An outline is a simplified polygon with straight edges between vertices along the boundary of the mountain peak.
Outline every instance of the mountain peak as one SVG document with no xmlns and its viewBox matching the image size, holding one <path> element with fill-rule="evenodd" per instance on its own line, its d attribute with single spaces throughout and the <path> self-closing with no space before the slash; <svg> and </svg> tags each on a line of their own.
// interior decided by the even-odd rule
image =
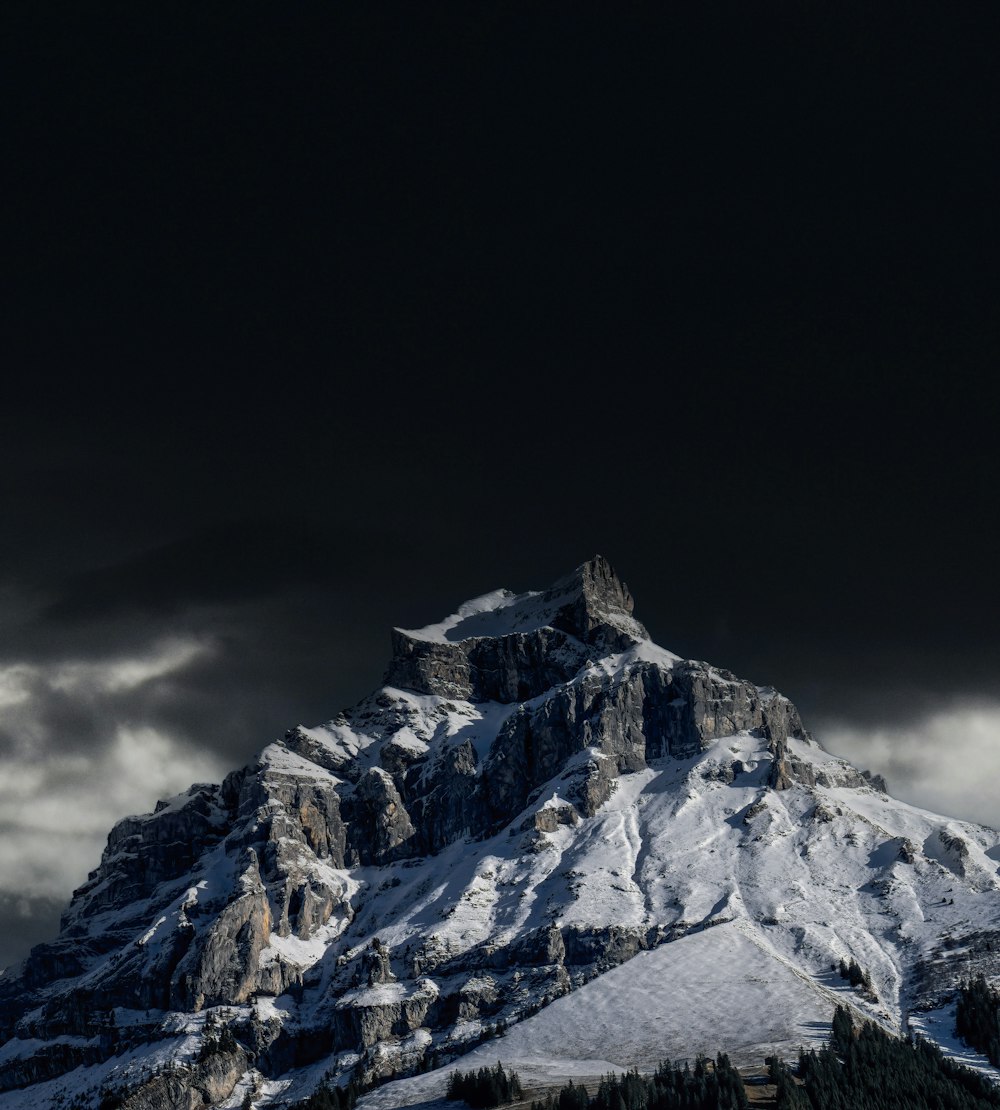
<svg viewBox="0 0 1000 1110">
<path fill-rule="evenodd" d="M 649 639 L 645 628 L 631 615 L 635 604 L 627 587 L 604 556 L 596 555 L 545 590 L 520 593 L 499 589 L 468 601 L 443 620 L 417 629 L 393 629 L 393 658 L 386 676 L 387 684 L 419 692 L 507 702 L 536 696 L 557 681 L 564 681 L 587 662 Z"/>
<path fill-rule="evenodd" d="M 543 591 L 527 591 L 518 595 L 507 589 L 495 590 L 463 603 L 455 613 L 438 622 L 416 629 L 397 629 L 412 640 L 435 643 L 462 643 L 467 641 L 526 634 L 547 627 L 561 630 L 589 643 L 600 628 L 611 626 L 636 642 L 649 638 L 642 625 L 632 617 L 634 602 L 626 584 L 619 578 L 606 558 L 596 555 Z"/>
<path fill-rule="evenodd" d="M 603 625 L 609 625 L 633 636 L 636 641 L 648 639 L 648 634 L 643 626 L 633 618 L 634 601 L 628 587 L 618 576 L 609 561 L 597 553 L 593 558 L 582 564 L 570 575 L 556 583 L 549 592 L 554 593 L 564 591 L 576 597 L 575 603 L 564 608 L 572 608 L 571 626 L 581 638 L 586 640 L 594 630 Z"/>
<path fill-rule="evenodd" d="M 0 1100 L 5 1110 L 97 1105 L 111 1089 L 127 1093 L 130 1108 L 186 1105 L 286 1107 L 314 1091 L 319 1075 L 366 1084 L 418 1071 L 398 1084 L 429 1084 L 430 1097 L 405 1097 L 398 1086 L 370 1096 L 370 1106 L 428 1105 L 446 1086 L 439 1060 L 467 1049 L 535 1060 L 543 1078 L 562 1068 L 652 1065 L 668 1045 L 675 1059 L 726 1046 L 747 1060 L 796 1053 L 841 999 L 884 1025 L 951 1037 L 956 986 L 976 974 L 997 975 L 1000 846 L 997 833 L 916 810 L 887 796 L 878 783 L 813 743 L 789 699 L 705 662 L 682 660 L 648 641 L 626 586 L 598 555 L 541 592 L 484 594 L 435 626 L 395 632 L 388 684 L 324 725 L 294 728 L 218 786 L 197 786 L 144 816 L 123 818 L 112 830 L 100 864 L 75 894 L 58 937 L 0 978 Z M 849 960 L 865 970 L 863 994 L 830 972 Z M 500 1046 L 473 1047 L 500 1028 L 512 1027 Z M 745 1022 L 747 991 L 765 1022 Z"/>
</svg>

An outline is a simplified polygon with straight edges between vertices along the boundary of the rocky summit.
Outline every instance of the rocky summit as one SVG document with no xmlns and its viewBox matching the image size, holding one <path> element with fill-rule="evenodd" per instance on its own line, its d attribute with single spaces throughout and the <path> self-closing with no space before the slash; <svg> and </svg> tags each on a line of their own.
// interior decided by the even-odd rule
<svg viewBox="0 0 1000 1110">
<path fill-rule="evenodd" d="M 371 1087 L 362 1104 L 388 1107 L 431 1101 L 443 1092 L 445 1064 L 504 1058 L 538 1079 L 587 1074 L 723 1049 L 750 1061 L 809 1042 L 841 1001 L 896 1032 L 916 1029 L 950 1047 L 956 986 L 971 974 L 1000 975 L 1000 837 L 995 831 L 921 811 L 889 797 L 883 782 L 822 751 L 784 696 L 706 663 L 682 659 L 653 644 L 635 616 L 632 595 L 604 558 L 596 557 L 547 590 L 516 595 L 502 589 L 468 602 L 442 622 L 416 630 L 395 629 L 384 686 L 356 706 L 318 727 L 295 727 L 219 785 L 201 784 L 113 827 L 100 864 L 74 894 L 57 937 L 0 978 L 0 1106 L 72 1108 L 279 1107 L 305 1097 L 322 1081 Z"/>
</svg>

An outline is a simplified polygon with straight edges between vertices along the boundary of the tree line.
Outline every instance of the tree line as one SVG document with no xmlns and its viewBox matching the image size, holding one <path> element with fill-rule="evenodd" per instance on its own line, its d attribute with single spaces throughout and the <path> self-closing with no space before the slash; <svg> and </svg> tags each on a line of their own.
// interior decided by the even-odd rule
<svg viewBox="0 0 1000 1110">
<path fill-rule="evenodd" d="M 956 1015 L 956 1033 L 972 1047 L 987 1057 L 994 1066 L 1000 1067 L 1000 992 L 990 986 L 981 974 L 975 979 L 963 984 L 960 989 Z"/>
<path fill-rule="evenodd" d="M 742 1079 L 725 1054 L 719 1054 L 714 1061 L 699 1056 L 692 1070 L 686 1062 L 682 1068 L 665 1059 L 652 1075 L 643 1075 L 634 1070 L 619 1074 L 608 1074 L 602 1079 L 595 1095 L 591 1098 L 584 1087 L 570 1083 L 556 1094 L 532 1103 L 532 1110 L 747 1110 L 748 1103 Z"/>
<path fill-rule="evenodd" d="M 776 1086 L 776 1110 L 1000 1110 L 1000 1088 L 984 1077 L 946 1057 L 937 1046 L 922 1038 L 899 1039 L 871 1022 L 856 1023 L 847 1007 L 836 1007 L 828 1043 L 818 1050 L 802 1051 L 794 1068 L 775 1056 L 767 1060 L 771 1082 Z M 724 1053 L 712 1060 L 700 1056 L 692 1067 L 663 1061 L 651 1076 L 634 1071 L 603 1076 L 595 1095 L 571 1081 L 555 1093 L 532 1103 L 532 1110 L 748 1110 L 748 1101 L 741 1076 Z M 961 986 L 956 1019 L 956 1032 L 1000 1067 L 1000 993 L 981 976 Z M 498 1065 L 450 1075 L 446 1098 L 485 1110 L 524 1098 L 518 1075 Z M 296 1104 L 304 1110 L 353 1110 L 360 1090 L 353 1082 L 344 1088 L 322 1086 L 306 1101 Z M 846 978 L 864 983 L 857 971 L 846 964 Z"/>
<path fill-rule="evenodd" d="M 983 1076 L 949 1059 L 931 1041 L 896 1038 L 870 1022 L 856 1026 L 848 1008 L 837 1006 L 828 1043 L 818 1050 L 800 1051 L 797 1066 L 791 1067 L 777 1056 L 768 1059 L 770 1078 L 776 1087 L 776 1110 L 1000 1110 L 1000 1089 Z M 700 1057 L 693 1070 L 664 1062 L 651 1077 L 634 1071 L 604 1077 L 596 1095 L 591 1098 L 584 1087 L 570 1083 L 555 1094 L 532 1104 L 532 1110 L 746 1110 L 748 1103 L 741 1077 L 724 1054 L 713 1062 Z M 969 992 L 978 1013 L 996 1016 L 995 993 L 985 995 L 981 987 Z"/>
<path fill-rule="evenodd" d="M 777 1057 L 768 1060 L 772 1080 L 777 1086 L 776 1102 L 778 1110 L 1000 1110 L 1000 1089 L 979 1074 L 945 1057 L 938 1047 L 925 1039 L 898 1039 L 870 1022 L 856 1027 L 847 1008 L 837 1007 L 828 1044 L 819 1050 L 801 1051 L 795 1072 Z"/>
<path fill-rule="evenodd" d="M 446 1098 L 453 1101 L 463 1101 L 469 1106 L 478 1110 L 500 1106 L 521 1099 L 523 1092 L 518 1074 L 512 1071 L 508 1073 L 498 1061 L 495 1067 L 484 1067 L 466 1072 L 456 1070 L 450 1075 L 447 1089 Z"/>
<path fill-rule="evenodd" d="M 306 1099 L 295 1103 L 296 1110 L 354 1110 L 360 1091 L 358 1084 L 353 1079 L 345 1086 L 330 1085 L 324 1082 Z"/>
</svg>

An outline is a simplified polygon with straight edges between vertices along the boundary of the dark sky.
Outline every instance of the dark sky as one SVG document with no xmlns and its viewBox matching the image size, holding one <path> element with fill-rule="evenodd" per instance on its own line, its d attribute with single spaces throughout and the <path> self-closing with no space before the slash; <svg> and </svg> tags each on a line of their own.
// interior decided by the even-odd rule
<svg viewBox="0 0 1000 1110">
<path fill-rule="evenodd" d="M 751 5 L 434 4 L 56 4 L 31 0 L 4 11 L 4 231 L 0 704 L 0 966 L 53 933 L 60 903 L 95 863 L 110 821 L 202 775 L 221 775 L 291 724 L 323 720 L 380 682 L 391 624 L 422 625 L 488 588 L 538 589 L 600 550 L 632 585 L 639 616 L 662 645 L 777 686 L 797 701 L 822 741 L 883 769 L 917 800 L 990 821 L 1000 814 L 968 787 L 1000 769 L 1000 645 L 996 575 L 998 284 L 996 5 L 790 3 Z M 972 769 L 940 796 L 941 758 Z"/>
</svg>

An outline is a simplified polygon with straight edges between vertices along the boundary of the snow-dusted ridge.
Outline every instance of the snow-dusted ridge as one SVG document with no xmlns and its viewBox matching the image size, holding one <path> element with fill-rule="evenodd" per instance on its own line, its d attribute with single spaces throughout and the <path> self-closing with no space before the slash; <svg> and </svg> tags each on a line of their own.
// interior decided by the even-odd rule
<svg viewBox="0 0 1000 1110">
<path fill-rule="evenodd" d="M 506 589 L 498 589 L 463 603 L 456 612 L 443 620 L 414 630 L 396 629 L 414 640 L 439 643 L 459 643 L 463 641 L 486 638 L 500 638 L 558 626 L 561 612 L 576 600 L 580 591 L 580 568 L 545 591 L 528 591 L 517 595 Z M 631 615 L 631 608 L 608 598 L 601 613 L 605 622 L 638 639 L 645 639 L 645 630 Z"/>
<path fill-rule="evenodd" d="M 455 642 L 485 636 L 497 637 L 542 627 L 549 623 L 545 605 L 536 603 L 541 594 L 534 590 L 517 596 L 507 589 L 498 589 L 463 603 L 456 612 L 439 622 L 430 624 L 419 629 L 398 629 L 413 639 L 437 642 Z"/>
<path fill-rule="evenodd" d="M 378 1079 L 458 1056 L 464 1066 L 500 1056 L 533 1080 L 553 1080 L 725 1049 L 743 1063 L 820 1038 L 838 1000 L 896 1031 L 913 1024 L 954 1052 L 945 1033 L 957 981 L 974 972 L 1000 977 L 1000 837 L 995 831 L 909 807 L 811 740 L 788 699 L 707 664 L 681 659 L 652 643 L 632 613 L 632 595 L 600 557 L 544 592 L 485 594 L 435 626 L 396 633 L 387 683 L 360 704 L 321 726 L 294 728 L 220 786 L 201 786 L 113 829 L 102 864 L 74 897 L 59 941 L 38 947 L 24 968 L 0 976 L 0 1107 L 96 1105 L 99 1084 L 109 1081 L 135 1090 L 129 1110 L 156 1110 L 166 1080 L 150 1078 L 157 1064 L 180 1068 L 172 1079 L 216 1107 L 281 1106 L 307 1094 L 323 1076 Z M 441 1069 L 379 1087 L 365 1098 L 372 1110 L 436 1099 L 447 1082 Z M 214 1020 L 232 1026 L 239 1048 L 196 1061 Z M 871 992 L 857 995 L 833 970 L 841 958 L 857 960 L 871 977 Z M 500 1021 L 511 1028 L 505 1039 L 474 1047 Z"/>
</svg>

